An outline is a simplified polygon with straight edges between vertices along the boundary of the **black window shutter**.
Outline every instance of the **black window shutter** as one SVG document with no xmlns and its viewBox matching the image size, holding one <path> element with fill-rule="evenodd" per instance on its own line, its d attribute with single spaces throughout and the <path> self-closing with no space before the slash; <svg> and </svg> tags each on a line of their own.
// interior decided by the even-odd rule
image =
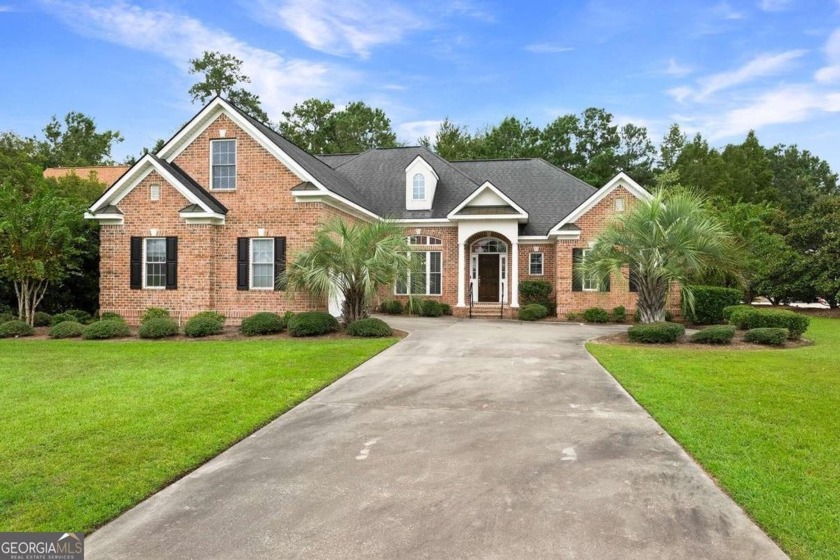
<svg viewBox="0 0 840 560">
<path fill-rule="evenodd" d="M 178 247 L 178 237 L 166 237 L 166 290 L 172 290 L 177 289 Z"/>
<path fill-rule="evenodd" d="M 241 237 L 237 239 L 237 290 L 249 290 L 249 238 Z"/>
<path fill-rule="evenodd" d="M 130 242 L 130 289 L 142 289 L 142 251 L 143 237 L 131 237 Z"/>
<path fill-rule="evenodd" d="M 611 277 L 607 276 L 602 282 L 600 285 L 600 291 L 603 292 L 609 292 L 610 290 L 610 283 Z"/>
<path fill-rule="evenodd" d="M 583 287 L 582 282 L 582 278 L 578 271 L 579 264 L 583 259 L 583 254 L 582 249 L 573 249 L 572 252 L 572 276 L 573 274 L 572 283 L 572 292 L 581 292 Z"/>
<path fill-rule="evenodd" d="M 283 273 L 285 272 L 286 266 L 286 237 L 274 237 L 274 267 L 275 279 Z M 285 288 L 285 284 L 275 281 L 275 290 L 281 290 Z"/>
<path fill-rule="evenodd" d="M 637 266 L 631 265 L 629 269 L 629 292 L 638 292 L 638 287 L 639 289 Z"/>
</svg>

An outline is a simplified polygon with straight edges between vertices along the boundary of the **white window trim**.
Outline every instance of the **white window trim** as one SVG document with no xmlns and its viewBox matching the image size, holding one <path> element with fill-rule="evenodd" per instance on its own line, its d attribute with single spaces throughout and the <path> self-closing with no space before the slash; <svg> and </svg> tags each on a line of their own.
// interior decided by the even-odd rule
<svg viewBox="0 0 840 560">
<path fill-rule="evenodd" d="M 416 172 L 412 177 L 412 201 L 427 201 L 427 182 L 425 174 L 420 172 Z M 415 189 L 418 188 L 415 184 L 415 180 L 416 180 L 418 176 L 422 179 L 422 191 L 423 197 L 416 197 Z"/>
<path fill-rule="evenodd" d="M 528 268 L 530 276 L 544 276 L 544 252 L 530 252 L 529 255 L 529 259 Z M 535 255 L 539 255 L 540 257 L 539 263 L 540 267 L 540 272 L 535 274 L 532 270 L 532 263 L 531 258 Z"/>
<path fill-rule="evenodd" d="M 238 179 L 238 142 L 236 138 L 217 138 L 210 140 L 209 161 L 209 181 L 208 190 L 222 192 L 228 192 L 237 191 L 239 182 Z M 218 142 L 232 142 L 234 143 L 234 180 L 235 186 L 232 188 L 213 188 L 213 143 Z"/>
<path fill-rule="evenodd" d="M 398 292 L 398 285 L 395 281 L 394 290 L 394 295 L 399 295 L 406 296 L 410 295 L 415 296 L 430 296 L 439 297 L 443 295 L 444 268 L 443 263 L 443 251 L 439 250 L 429 250 L 425 251 L 411 251 L 411 253 L 426 253 L 425 264 L 425 273 L 426 280 L 425 284 L 426 288 L 425 293 L 409 293 L 411 290 L 411 271 L 406 272 L 406 292 Z M 431 293 L 430 288 L 431 284 L 430 280 L 432 272 L 431 269 L 431 260 L 430 253 L 440 253 L 440 270 L 439 272 L 441 280 L 440 285 L 440 293 Z"/>
<path fill-rule="evenodd" d="M 161 200 L 161 188 L 160 184 L 155 183 L 155 184 L 150 185 L 150 201 L 156 202 Z"/>
<path fill-rule="evenodd" d="M 166 237 L 154 236 L 156 237 L 143 237 L 142 258 L 142 285 L 143 289 L 152 290 L 166 290 L 166 261 L 168 257 L 166 253 Z M 148 270 L 147 265 L 148 265 L 147 258 L 147 244 L 149 240 L 164 240 L 164 286 L 148 286 L 147 283 Z"/>
<path fill-rule="evenodd" d="M 256 291 L 274 291 L 274 282 L 271 287 L 255 287 L 253 284 L 254 256 L 254 250 L 253 246 L 255 240 L 271 240 L 272 244 L 272 262 L 270 263 L 272 267 L 272 278 L 275 279 L 275 269 L 276 255 L 274 255 L 275 248 L 273 243 L 274 239 L 270 237 L 258 237 L 254 238 L 249 238 L 249 290 Z M 267 263 L 255 263 L 258 264 L 269 264 Z"/>
<path fill-rule="evenodd" d="M 596 278 L 592 275 L 584 275 L 581 279 L 581 287 L 583 292 L 599 292 L 599 283 Z M 582 249 L 581 255 L 584 260 L 587 254 L 592 250 L 590 249 Z M 587 283 L 592 284 L 594 279 L 594 288 L 591 287 L 587 288 Z"/>
</svg>

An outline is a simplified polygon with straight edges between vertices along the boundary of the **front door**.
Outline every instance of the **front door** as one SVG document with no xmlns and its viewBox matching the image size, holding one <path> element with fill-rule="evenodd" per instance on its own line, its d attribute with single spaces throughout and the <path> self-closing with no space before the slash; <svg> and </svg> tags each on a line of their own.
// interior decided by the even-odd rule
<svg viewBox="0 0 840 560">
<path fill-rule="evenodd" d="M 479 278 L 478 289 L 478 302 L 499 302 L 499 274 L 500 270 L 499 261 L 499 254 L 480 254 L 478 257 L 478 274 Z"/>
</svg>

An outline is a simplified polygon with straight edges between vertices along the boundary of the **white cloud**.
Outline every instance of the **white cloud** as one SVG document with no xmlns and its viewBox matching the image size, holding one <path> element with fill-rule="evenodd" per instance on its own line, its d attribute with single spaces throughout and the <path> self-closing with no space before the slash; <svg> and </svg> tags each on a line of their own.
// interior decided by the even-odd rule
<svg viewBox="0 0 840 560">
<path fill-rule="evenodd" d="M 542 54 L 560 53 L 569 52 L 575 50 L 574 48 L 559 44 L 545 43 L 536 43 L 525 46 L 525 50 L 535 53 Z"/>
<path fill-rule="evenodd" d="M 0 5 L 0 13 L 7 13 L 16 11 L 14 7 L 10 5 Z"/>
<path fill-rule="evenodd" d="M 682 77 L 687 75 L 693 72 L 693 68 L 687 65 L 681 64 L 676 61 L 675 58 L 670 58 L 667 67 L 665 71 L 666 74 L 678 77 Z"/>
<path fill-rule="evenodd" d="M 789 68 L 792 62 L 806 54 L 806 50 L 792 50 L 777 54 L 760 54 L 735 70 L 706 76 L 697 80 L 698 87 L 692 88 L 685 86 L 669 89 L 668 93 L 679 102 L 690 100 L 701 102 L 707 100 L 715 94 L 731 88 L 749 83 L 759 78 L 775 75 Z"/>
<path fill-rule="evenodd" d="M 398 125 L 397 130 L 398 135 L 401 140 L 410 144 L 415 144 L 421 137 L 427 137 L 433 140 L 443 120 L 421 120 L 406 122 Z"/>
<path fill-rule="evenodd" d="M 206 50 L 232 54 L 243 60 L 243 72 L 253 80 L 248 89 L 259 95 L 266 111 L 276 119 L 281 111 L 304 99 L 337 89 L 342 81 L 352 79 L 348 73 L 323 64 L 299 59 L 287 59 L 277 53 L 251 46 L 221 29 L 208 27 L 198 20 L 188 16 L 167 11 L 146 9 L 121 0 L 107 6 L 96 4 L 48 0 L 43 3 L 45 10 L 58 18 L 79 33 L 133 49 L 154 53 L 170 61 L 186 73 L 189 58 L 199 57 Z"/>
<path fill-rule="evenodd" d="M 712 14 L 720 19 L 731 20 L 737 20 L 744 19 L 744 14 L 733 8 L 728 2 L 724 1 L 719 3 L 712 8 Z"/>
<path fill-rule="evenodd" d="M 815 79 L 819 82 L 824 84 L 840 82 L 840 29 L 836 29 L 829 39 L 824 49 L 828 65 L 818 70 L 815 75 Z"/>
<path fill-rule="evenodd" d="M 425 19 L 400 6 L 381 0 L 343 0 L 339 2 L 327 0 L 286 0 L 279 2 L 268 0 L 255 0 L 251 8 L 260 22 L 288 30 L 313 49 L 330 54 L 342 56 L 357 55 L 366 59 L 374 47 L 386 44 L 398 43 L 409 33 L 428 26 Z"/>
<path fill-rule="evenodd" d="M 761 10 L 768 12 L 774 12 L 783 11 L 790 7 L 792 0 L 759 0 L 758 5 Z"/>
</svg>

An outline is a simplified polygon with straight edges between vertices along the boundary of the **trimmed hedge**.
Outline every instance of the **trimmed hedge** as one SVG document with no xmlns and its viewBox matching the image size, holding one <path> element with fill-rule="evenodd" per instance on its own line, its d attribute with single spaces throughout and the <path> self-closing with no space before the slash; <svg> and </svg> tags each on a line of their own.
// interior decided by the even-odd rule
<svg viewBox="0 0 840 560">
<path fill-rule="evenodd" d="M 54 326 L 63 322 L 69 321 L 73 322 L 77 322 L 81 323 L 81 321 L 78 321 L 76 317 L 68 313 L 60 313 L 51 316 L 50 323 L 51 326 Z"/>
<path fill-rule="evenodd" d="M 224 329 L 225 316 L 219 313 L 212 311 L 205 311 L 197 314 L 187 320 L 184 326 L 184 335 L 191 337 L 203 337 L 211 335 L 220 334 Z"/>
<path fill-rule="evenodd" d="M 599 307 L 593 307 L 585 310 L 583 313 L 584 320 L 587 322 L 596 323 L 607 323 L 610 319 L 610 315 L 607 310 Z"/>
<path fill-rule="evenodd" d="M 325 312 L 311 311 L 296 314 L 290 320 L 288 326 L 289 334 L 295 337 L 314 336 L 326 334 L 338 330 L 339 324 L 335 317 Z"/>
<path fill-rule="evenodd" d="M 547 310 L 549 314 L 553 314 L 556 307 L 555 302 L 549 297 L 552 290 L 552 284 L 545 280 L 526 280 L 519 283 L 519 301 L 520 305 L 525 306 L 531 304 L 540 304 Z"/>
<path fill-rule="evenodd" d="M 740 310 L 752 310 L 756 309 L 752 305 L 746 304 L 741 304 L 737 305 L 733 305 L 722 308 L 722 316 L 725 321 L 730 321 L 733 313 Z"/>
<path fill-rule="evenodd" d="M 389 300 L 381 303 L 379 309 L 380 312 L 391 315 L 401 315 L 403 312 L 403 305 L 400 301 L 394 300 Z"/>
<path fill-rule="evenodd" d="M 435 300 L 422 300 L 420 306 L 419 315 L 426 317 L 441 317 L 444 313 L 444 309 L 441 303 Z"/>
<path fill-rule="evenodd" d="M 729 344 L 735 335 L 736 329 L 733 325 L 714 325 L 706 328 L 694 334 L 691 338 L 692 342 L 704 344 Z"/>
<path fill-rule="evenodd" d="M 242 320 L 240 331 L 246 336 L 254 336 L 280 333 L 287 327 L 282 317 L 275 313 L 267 312 L 259 312 Z"/>
<path fill-rule="evenodd" d="M 736 289 L 712 286 L 691 286 L 691 290 L 694 296 L 694 307 L 693 311 L 686 305 L 684 310 L 686 319 L 695 324 L 715 324 L 722 323 L 725 319 L 723 313 L 724 308 L 739 304 L 743 298 L 743 292 Z"/>
<path fill-rule="evenodd" d="M 168 310 L 161 308 L 154 307 L 150 307 L 145 310 L 141 316 L 140 320 L 141 324 L 151 319 L 170 318 L 170 314 Z"/>
<path fill-rule="evenodd" d="M 34 329 L 28 323 L 17 320 L 11 320 L 0 325 L 0 338 L 12 338 L 30 336 L 35 334 Z"/>
<path fill-rule="evenodd" d="M 80 323 L 73 321 L 64 321 L 50 328 L 48 335 L 51 338 L 60 339 L 81 337 L 84 330 L 85 330 L 85 326 Z"/>
<path fill-rule="evenodd" d="M 126 323 L 116 320 L 106 320 L 92 323 L 85 328 L 82 334 L 82 338 L 88 340 L 96 340 L 117 338 L 130 336 L 130 330 Z"/>
<path fill-rule="evenodd" d="M 578 313 L 572 312 L 571 311 L 566 313 L 566 320 L 571 322 L 578 321 L 580 318 Z"/>
<path fill-rule="evenodd" d="M 627 314 L 625 306 L 618 306 L 612 309 L 611 316 L 613 321 L 619 323 L 623 323 L 626 319 Z"/>
<path fill-rule="evenodd" d="M 536 303 L 531 303 L 520 308 L 519 313 L 519 319 L 525 321 L 534 321 L 547 317 L 548 311 L 543 305 Z"/>
<path fill-rule="evenodd" d="M 392 330 L 383 320 L 376 318 L 365 318 L 354 321 L 347 326 L 347 333 L 352 336 L 363 337 L 387 337 L 393 334 Z"/>
<path fill-rule="evenodd" d="M 0 324 L 17 319 L 17 316 L 12 314 L 13 313 L 2 312 L 4 313 L 0 313 Z"/>
<path fill-rule="evenodd" d="M 36 312 L 34 315 L 34 327 L 44 327 L 50 325 L 51 317 L 50 313 L 42 312 Z"/>
<path fill-rule="evenodd" d="M 685 327 L 680 324 L 668 322 L 643 324 L 631 326 L 628 330 L 629 339 L 633 342 L 648 343 L 671 343 L 675 342 L 685 334 Z"/>
<path fill-rule="evenodd" d="M 170 318 L 152 318 L 143 322 L 139 330 L 139 337 L 145 339 L 158 339 L 176 336 L 179 330 L 177 323 Z"/>
<path fill-rule="evenodd" d="M 785 340 L 789 338 L 790 335 L 788 330 L 784 328 L 755 328 L 747 331 L 744 336 L 745 341 L 759 344 L 768 345 L 780 346 L 784 345 Z"/>
<path fill-rule="evenodd" d="M 441 308 L 443 312 L 443 315 L 449 316 L 453 315 L 453 311 L 452 310 L 451 305 L 450 305 L 446 303 L 440 303 Z"/>
<path fill-rule="evenodd" d="M 89 324 L 92 320 L 92 315 L 86 311 L 81 310 L 77 309 L 72 309 L 65 312 L 67 314 L 75 318 L 76 321 L 83 324 Z"/>
<path fill-rule="evenodd" d="M 125 322 L 124 317 L 118 313 L 114 312 L 105 312 L 100 315 L 99 320 L 115 320 Z"/>
<path fill-rule="evenodd" d="M 731 315 L 730 322 L 742 330 L 748 330 L 760 328 L 783 328 L 788 330 L 788 337 L 792 340 L 799 340 L 810 324 L 810 317 L 787 310 L 780 310 L 751 308 L 735 310 Z"/>
</svg>

